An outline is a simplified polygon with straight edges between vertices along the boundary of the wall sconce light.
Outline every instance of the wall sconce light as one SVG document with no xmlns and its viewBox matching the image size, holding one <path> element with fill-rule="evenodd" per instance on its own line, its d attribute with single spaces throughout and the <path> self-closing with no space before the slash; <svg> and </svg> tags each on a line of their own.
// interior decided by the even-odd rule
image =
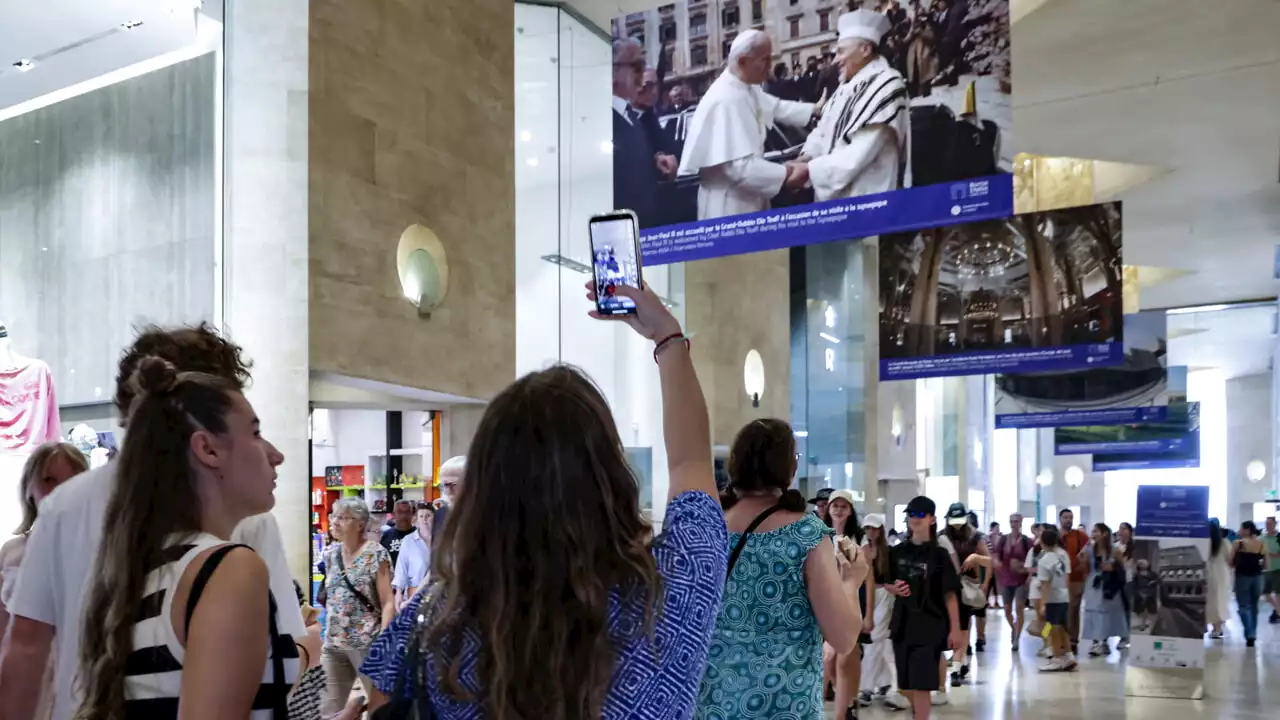
<svg viewBox="0 0 1280 720">
<path fill-rule="evenodd" d="M 1036 483 L 1042 487 L 1048 487 L 1052 485 L 1054 478 L 1052 470 L 1046 468 L 1041 470 L 1039 474 L 1036 477 Z"/>
<path fill-rule="evenodd" d="M 890 433 L 894 441 L 896 446 L 901 447 L 902 443 L 903 429 L 903 411 L 901 403 L 896 402 L 892 410 Z"/>
<path fill-rule="evenodd" d="M 1249 481 L 1253 483 L 1259 483 L 1266 475 L 1266 465 L 1262 460 L 1254 459 L 1249 462 L 1246 467 L 1246 476 Z"/>
<path fill-rule="evenodd" d="M 752 407 L 759 408 L 760 400 L 765 388 L 765 371 L 762 357 L 758 351 L 751 348 L 746 355 L 743 372 L 744 386 L 746 393 L 752 400 Z"/>
<path fill-rule="evenodd" d="M 1084 483 L 1084 474 L 1082 469 L 1078 466 L 1072 464 L 1065 472 L 1064 481 L 1069 488 L 1078 488 Z"/>
<path fill-rule="evenodd" d="M 398 243 L 396 264 L 398 276 L 403 294 L 418 310 L 419 316 L 426 318 L 442 304 L 448 288 L 448 265 L 444 248 L 434 231 L 415 223 L 405 230 Z"/>
</svg>

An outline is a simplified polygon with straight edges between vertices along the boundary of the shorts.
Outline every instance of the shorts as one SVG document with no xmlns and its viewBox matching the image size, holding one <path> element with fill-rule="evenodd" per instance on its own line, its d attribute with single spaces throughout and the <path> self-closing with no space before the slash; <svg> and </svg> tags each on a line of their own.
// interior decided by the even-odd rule
<svg viewBox="0 0 1280 720">
<path fill-rule="evenodd" d="M 935 691 L 939 689 L 939 667 L 943 651 L 943 645 L 910 645 L 904 642 L 895 641 L 893 645 L 897 675 L 898 690 L 909 691 Z"/>
<path fill-rule="evenodd" d="M 1056 626 L 1061 626 L 1066 627 L 1069 623 L 1069 603 L 1046 603 L 1044 607 L 1044 619 L 1046 623 Z"/>
<path fill-rule="evenodd" d="M 1269 571 L 1264 573 L 1264 584 L 1263 595 L 1280 594 L 1280 571 Z"/>
<path fill-rule="evenodd" d="M 1007 608 L 1023 608 L 1027 607 L 1029 599 L 1029 586 L 1025 584 L 1011 587 L 1007 586 L 1001 586 L 1001 597 L 1004 604 Z"/>
<path fill-rule="evenodd" d="M 1131 613 L 1142 615 L 1154 615 L 1158 613 L 1158 601 L 1155 594 L 1142 594 L 1134 597 Z"/>
<path fill-rule="evenodd" d="M 958 614 L 961 630 L 967 632 L 969 631 L 972 625 L 972 619 L 976 617 L 985 617 L 986 612 L 986 608 L 973 608 L 962 603 L 959 603 Z"/>
</svg>

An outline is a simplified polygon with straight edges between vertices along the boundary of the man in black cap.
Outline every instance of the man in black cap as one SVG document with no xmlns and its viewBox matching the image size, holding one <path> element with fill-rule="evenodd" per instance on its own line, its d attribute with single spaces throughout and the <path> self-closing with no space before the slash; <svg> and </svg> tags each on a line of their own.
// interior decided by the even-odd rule
<svg viewBox="0 0 1280 720">
<path fill-rule="evenodd" d="M 943 652 L 949 647 L 959 650 L 967 645 L 967 639 L 960 630 L 959 609 L 960 584 L 956 567 L 948 553 L 936 541 L 936 504 L 927 497 L 920 496 L 911 500 L 906 510 L 909 531 L 906 540 L 891 549 L 891 562 L 885 587 L 896 596 L 891 627 L 899 689 L 907 697 L 918 720 L 929 720 L 935 694 L 940 687 Z"/>
<path fill-rule="evenodd" d="M 830 497 L 833 492 L 833 488 L 822 488 L 815 493 L 815 497 L 808 500 L 808 504 L 815 505 L 815 514 L 820 518 L 825 518 L 826 507 Z"/>
</svg>

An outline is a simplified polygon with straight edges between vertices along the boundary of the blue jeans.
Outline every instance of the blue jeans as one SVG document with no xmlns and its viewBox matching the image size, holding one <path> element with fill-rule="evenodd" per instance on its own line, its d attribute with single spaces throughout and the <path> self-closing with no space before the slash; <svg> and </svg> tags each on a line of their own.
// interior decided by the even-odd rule
<svg viewBox="0 0 1280 720">
<path fill-rule="evenodd" d="M 1259 599 L 1263 591 L 1264 580 L 1262 576 L 1237 576 L 1235 580 L 1235 590 L 1241 619 L 1246 639 L 1256 639 L 1257 634 L 1258 612 Z"/>
</svg>

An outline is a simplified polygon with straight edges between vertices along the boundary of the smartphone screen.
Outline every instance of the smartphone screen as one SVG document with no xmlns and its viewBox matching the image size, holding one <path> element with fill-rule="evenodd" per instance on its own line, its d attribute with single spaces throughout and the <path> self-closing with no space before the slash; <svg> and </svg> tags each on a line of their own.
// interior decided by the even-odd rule
<svg viewBox="0 0 1280 720">
<path fill-rule="evenodd" d="M 638 245 L 638 227 L 635 215 L 627 210 L 595 217 L 590 221 L 589 229 L 598 312 L 605 315 L 635 314 L 636 308 L 630 299 L 614 296 L 610 290 L 619 285 L 626 285 L 637 288 L 641 287 L 641 272 Z"/>
</svg>

